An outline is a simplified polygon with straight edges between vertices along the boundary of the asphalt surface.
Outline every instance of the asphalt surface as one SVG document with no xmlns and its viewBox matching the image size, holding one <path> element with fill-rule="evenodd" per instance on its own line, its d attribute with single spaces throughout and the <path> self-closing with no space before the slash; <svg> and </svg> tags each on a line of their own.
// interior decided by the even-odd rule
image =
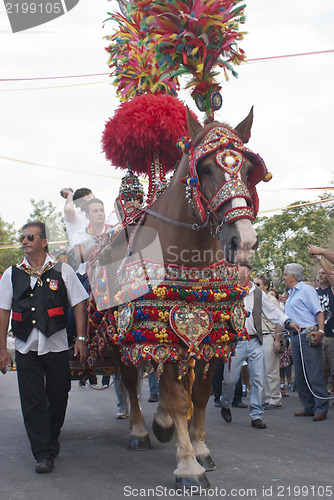
<svg viewBox="0 0 334 500">
<path fill-rule="evenodd" d="M 0 498 L 8 500 L 107 500 L 130 498 L 187 498 L 187 494 L 175 493 L 173 471 L 176 465 L 175 438 L 168 444 L 159 443 L 151 431 L 152 418 L 157 404 L 146 402 L 149 396 L 147 378 L 143 384 L 142 406 L 151 440 L 152 450 L 145 452 L 128 451 L 129 420 L 116 420 L 117 409 L 114 389 L 95 390 L 88 387 L 80 388 L 73 381 L 65 424 L 61 436 L 61 450 L 53 472 L 48 474 L 35 474 L 35 466 L 24 427 L 20 408 L 15 371 L 4 375 L 0 374 Z M 268 429 L 260 430 L 251 427 L 248 409 L 232 409 L 233 421 L 229 425 L 222 420 L 219 409 L 214 407 L 212 397 L 209 402 L 207 412 L 207 443 L 217 467 L 215 471 L 207 473 L 211 488 L 201 496 L 210 498 L 261 499 L 334 499 L 334 407 L 331 400 L 327 421 L 313 422 L 311 418 L 295 418 L 293 412 L 301 408 L 297 393 L 289 392 L 290 398 L 283 398 L 283 407 L 278 410 L 265 411 L 263 419 Z M 243 402 L 250 402 L 247 396 Z"/>
</svg>

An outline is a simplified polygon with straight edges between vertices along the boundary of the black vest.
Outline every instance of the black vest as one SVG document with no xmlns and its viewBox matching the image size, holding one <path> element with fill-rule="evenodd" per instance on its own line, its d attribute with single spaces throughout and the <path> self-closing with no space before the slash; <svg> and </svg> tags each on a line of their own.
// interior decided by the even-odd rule
<svg viewBox="0 0 334 500">
<path fill-rule="evenodd" d="M 262 344 L 263 340 L 262 325 L 262 291 L 260 288 L 256 287 L 255 288 L 253 293 L 254 297 L 254 303 L 253 308 L 252 315 L 254 326 L 257 332 L 258 337 L 261 344 Z"/>
<path fill-rule="evenodd" d="M 12 282 L 13 290 L 12 313 L 12 329 L 14 336 L 23 341 L 26 342 L 31 332 L 34 327 L 38 328 L 43 334 L 49 337 L 58 331 L 67 327 L 68 305 L 67 290 L 61 274 L 61 264 L 57 264 L 53 267 L 41 275 L 42 286 L 37 282 L 32 290 L 30 284 L 30 275 L 16 266 L 12 266 Z"/>
</svg>

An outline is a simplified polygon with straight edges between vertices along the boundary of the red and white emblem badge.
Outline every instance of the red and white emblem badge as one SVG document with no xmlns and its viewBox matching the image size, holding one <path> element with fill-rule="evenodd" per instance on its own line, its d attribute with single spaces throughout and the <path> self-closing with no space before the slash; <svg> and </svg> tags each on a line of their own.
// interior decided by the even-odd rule
<svg viewBox="0 0 334 500">
<path fill-rule="evenodd" d="M 51 279 L 49 284 L 49 288 L 54 291 L 58 290 L 59 284 L 59 280 Z"/>
</svg>

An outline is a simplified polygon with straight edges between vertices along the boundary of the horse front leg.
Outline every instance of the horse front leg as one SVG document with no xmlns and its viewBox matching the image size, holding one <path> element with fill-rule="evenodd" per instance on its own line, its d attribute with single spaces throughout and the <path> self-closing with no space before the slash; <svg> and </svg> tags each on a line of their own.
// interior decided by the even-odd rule
<svg viewBox="0 0 334 500">
<path fill-rule="evenodd" d="M 187 392 L 181 380 L 178 379 L 178 365 L 173 363 L 166 363 L 160 381 L 160 392 L 162 400 L 161 403 L 163 410 L 169 414 L 173 420 L 177 434 L 177 457 L 178 463 L 174 473 L 176 477 L 176 490 L 182 490 L 187 489 L 193 491 L 193 488 L 201 489 L 206 489 L 210 486 L 205 474 L 205 469 L 200 465 L 196 459 L 193 447 L 189 436 L 187 415 L 189 408 L 189 400 Z"/>
<path fill-rule="evenodd" d="M 210 451 L 205 442 L 206 433 L 205 432 L 205 412 L 210 395 L 214 370 L 218 360 L 217 358 L 213 358 L 210 363 L 209 369 L 204 380 L 203 375 L 203 370 L 205 365 L 203 360 L 197 361 L 195 368 L 195 378 L 192 389 L 193 414 L 190 431 L 190 435 L 195 454 L 197 460 L 205 469 L 205 471 L 211 471 L 216 469 L 216 466 L 210 455 Z"/>
<path fill-rule="evenodd" d="M 150 449 L 151 447 L 149 436 L 144 424 L 144 419 L 139 405 L 137 393 L 138 377 L 138 373 L 137 368 L 132 365 L 129 366 L 121 363 L 121 374 L 122 380 L 129 394 L 130 406 L 130 426 L 129 447 L 131 450 L 144 451 Z"/>
<path fill-rule="evenodd" d="M 168 412 L 167 408 L 166 403 L 163 397 L 163 394 L 160 393 L 160 398 L 158 406 L 153 418 L 152 429 L 158 441 L 163 442 L 168 442 L 172 439 L 175 429 L 174 425 L 173 420 Z"/>
</svg>

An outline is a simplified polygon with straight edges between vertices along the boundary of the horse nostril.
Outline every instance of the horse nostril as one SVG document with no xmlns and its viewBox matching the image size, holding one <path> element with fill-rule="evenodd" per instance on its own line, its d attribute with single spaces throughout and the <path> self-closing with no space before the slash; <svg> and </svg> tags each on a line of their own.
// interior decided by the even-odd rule
<svg viewBox="0 0 334 500">
<path fill-rule="evenodd" d="M 231 238 L 229 244 L 230 249 L 236 251 L 240 244 L 240 238 L 236 236 L 235 236 Z"/>
</svg>

